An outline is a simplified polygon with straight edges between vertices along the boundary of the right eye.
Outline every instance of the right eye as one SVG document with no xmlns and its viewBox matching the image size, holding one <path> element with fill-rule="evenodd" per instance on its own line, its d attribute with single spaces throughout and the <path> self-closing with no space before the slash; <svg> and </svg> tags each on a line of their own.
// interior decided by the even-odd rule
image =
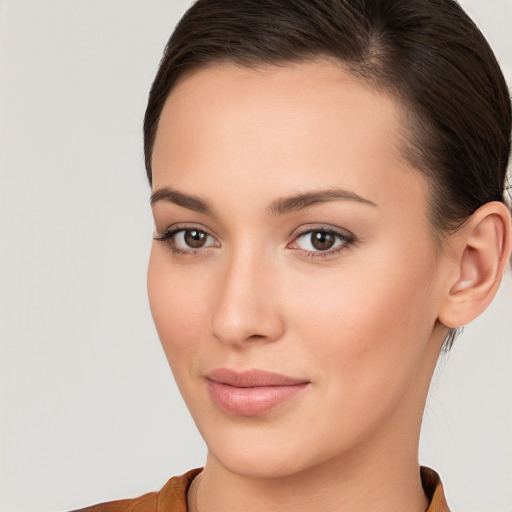
<svg viewBox="0 0 512 512">
<path fill-rule="evenodd" d="M 173 252 L 178 253 L 194 253 L 199 250 L 211 247 L 218 247 L 220 246 L 217 240 L 211 235 L 205 231 L 197 228 L 180 228 L 166 231 L 160 235 L 153 237 L 157 241 L 164 242 L 168 244 Z"/>
</svg>

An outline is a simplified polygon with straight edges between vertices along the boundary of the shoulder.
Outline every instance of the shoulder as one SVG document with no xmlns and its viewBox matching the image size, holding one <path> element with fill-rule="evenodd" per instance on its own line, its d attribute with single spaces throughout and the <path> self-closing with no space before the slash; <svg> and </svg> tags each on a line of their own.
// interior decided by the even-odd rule
<svg viewBox="0 0 512 512">
<path fill-rule="evenodd" d="M 187 492 L 191 482 L 202 470 L 200 468 L 189 471 L 181 476 L 172 477 L 164 486 L 160 491 L 148 493 L 136 498 L 119 500 L 103 503 L 72 511 L 73 512 L 180 512 L 187 512 Z"/>
</svg>

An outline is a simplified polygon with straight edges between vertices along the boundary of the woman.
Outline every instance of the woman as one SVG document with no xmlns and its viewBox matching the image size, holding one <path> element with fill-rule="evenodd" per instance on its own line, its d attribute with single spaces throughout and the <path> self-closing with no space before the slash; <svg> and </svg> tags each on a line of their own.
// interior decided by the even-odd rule
<svg viewBox="0 0 512 512">
<path fill-rule="evenodd" d="M 444 511 L 449 509 L 437 473 L 418 465 L 418 437 L 427 393 L 439 353 L 453 344 L 457 328 L 470 322 L 487 308 L 498 288 L 512 251 L 511 215 L 506 203 L 506 171 L 510 150 L 510 99 L 501 71 L 485 39 L 455 2 L 436 0 L 267 0 L 198 0 L 184 17 L 169 41 L 150 94 L 144 126 L 146 159 L 155 229 L 148 274 L 148 291 L 154 321 L 179 389 L 209 449 L 205 468 L 170 480 L 159 493 L 95 506 L 85 510 L 185 510 L 206 512 L 215 510 Z"/>
</svg>

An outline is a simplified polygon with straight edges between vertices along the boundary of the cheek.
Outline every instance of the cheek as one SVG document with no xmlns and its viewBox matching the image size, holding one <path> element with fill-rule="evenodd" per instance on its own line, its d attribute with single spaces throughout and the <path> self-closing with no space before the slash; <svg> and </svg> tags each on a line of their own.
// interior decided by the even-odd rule
<svg viewBox="0 0 512 512">
<path fill-rule="evenodd" d="M 433 274 L 433 258 L 417 259 L 404 248 L 399 251 L 392 245 L 369 253 L 353 251 L 338 268 L 325 268 L 313 275 L 290 281 L 288 296 L 291 317 L 288 324 L 293 332 L 292 337 L 302 340 L 307 359 L 317 362 L 316 367 L 328 370 L 318 377 L 341 381 L 341 390 L 373 389 L 388 383 L 390 390 L 399 382 L 411 377 L 421 359 L 425 345 L 430 336 L 436 320 L 436 314 L 430 284 Z"/>
<path fill-rule="evenodd" d="M 147 282 L 150 307 L 155 325 L 166 356 L 176 378 L 179 382 L 178 370 L 185 370 L 187 366 L 180 361 L 190 361 L 200 342 L 208 334 L 205 319 L 208 318 L 205 298 L 207 294 L 208 284 L 200 273 L 194 272 L 189 272 L 184 268 L 170 264 L 166 248 L 153 245 L 149 261 Z"/>
</svg>

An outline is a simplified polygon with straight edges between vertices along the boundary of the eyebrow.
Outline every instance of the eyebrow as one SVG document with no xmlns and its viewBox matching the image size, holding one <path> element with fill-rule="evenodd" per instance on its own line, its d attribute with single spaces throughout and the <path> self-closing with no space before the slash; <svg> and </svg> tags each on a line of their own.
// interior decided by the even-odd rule
<svg viewBox="0 0 512 512">
<path fill-rule="evenodd" d="M 179 192 L 169 187 L 164 187 L 152 193 L 150 200 L 151 206 L 160 201 L 170 202 L 182 207 L 204 214 L 211 214 L 214 210 L 207 201 L 197 196 Z"/>
<path fill-rule="evenodd" d="M 268 209 L 271 214 L 277 215 L 281 215 L 295 211 L 302 210 L 317 204 L 333 201 L 352 201 L 371 206 L 378 207 L 375 203 L 358 195 L 354 192 L 342 189 L 328 189 L 304 193 L 278 199 L 273 202 Z"/>
<path fill-rule="evenodd" d="M 273 215 L 283 215 L 288 213 L 305 209 L 314 205 L 332 201 L 351 201 L 375 207 L 378 207 L 375 203 L 358 195 L 354 192 L 342 189 L 328 189 L 309 192 L 276 199 L 266 210 Z M 151 206 L 160 201 L 170 202 L 182 207 L 204 214 L 213 214 L 213 209 L 209 202 L 198 196 L 179 192 L 169 187 L 164 187 L 154 192 L 151 196 L 150 200 Z"/>
</svg>

